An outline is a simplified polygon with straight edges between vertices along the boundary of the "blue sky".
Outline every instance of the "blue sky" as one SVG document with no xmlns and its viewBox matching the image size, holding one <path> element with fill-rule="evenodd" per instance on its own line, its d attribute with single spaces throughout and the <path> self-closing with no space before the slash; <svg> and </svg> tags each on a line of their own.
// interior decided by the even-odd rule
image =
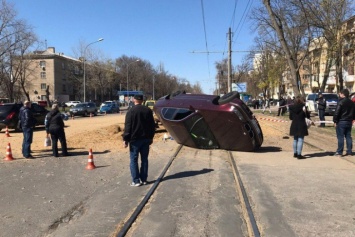
<svg viewBox="0 0 355 237">
<path fill-rule="evenodd" d="M 227 57 L 228 43 L 227 33 L 230 26 L 233 34 L 232 50 L 249 50 L 254 37 L 250 23 L 244 19 L 250 7 L 256 6 L 258 0 L 122 0 L 6 0 L 13 4 L 19 18 L 26 20 L 31 25 L 41 41 L 46 41 L 48 47 L 55 47 L 57 53 L 61 52 L 69 56 L 74 56 L 73 49 L 78 48 L 80 41 L 90 43 L 104 37 L 104 41 L 91 45 L 94 50 L 99 50 L 108 58 L 115 59 L 123 55 L 135 56 L 148 61 L 156 68 L 162 63 L 168 73 L 187 80 L 193 84 L 199 81 L 204 93 L 211 94 L 215 86 L 215 62 Z M 232 58 L 233 67 L 239 64 L 245 53 L 233 53 Z M 192 53 L 193 51 L 206 52 L 206 44 L 209 51 L 222 53 Z M 203 19 L 202 3 L 204 8 L 204 17 Z"/>
</svg>

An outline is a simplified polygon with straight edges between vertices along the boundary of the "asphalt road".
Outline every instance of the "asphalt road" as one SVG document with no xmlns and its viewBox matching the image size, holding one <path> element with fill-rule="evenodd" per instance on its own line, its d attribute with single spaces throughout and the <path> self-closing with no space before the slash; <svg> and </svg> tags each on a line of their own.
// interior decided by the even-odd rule
<svg viewBox="0 0 355 237">
<path fill-rule="evenodd" d="M 130 187 L 129 162 L 127 151 L 94 153 L 94 161 L 97 168 L 93 170 L 86 170 L 88 155 L 79 153 L 74 157 L 65 157 L 58 159 L 47 156 L 33 160 L 25 160 L 21 159 L 10 162 L 0 161 L 0 236 L 112 236 L 116 229 L 141 200 L 153 183 L 140 187 Z M 284 149 L 291 146 L 283 131 L 274 136 L 268 134 L 261 149 L 257 152 L 232 152 L 245 187 L 262 236 L 327 236 L 346 237 L 355 236 L 355 157 L 338 158 L 331 156 L 334 148 L 333 140 L 315 129 L 306 140 L 310 143 L 315 140 L 324 146 L 320 147 L 309 144 L 305 145 L 304 153 L 309 159 L 301 160 L 294 159 L 292 149 Z M 177 158 L 151 200 L 127 236 L 247 236 L 238 194 L 236 190 L 233 175 L 224 152 L 219 150 L 210 151 L 185 148 Z M 155 142 L 151 147 L 149 181 L 154 182 L 157 178 L 178 145 L 172 140 Z M 270 125 L 282 130 L 281 125 Z"/>
</svg>

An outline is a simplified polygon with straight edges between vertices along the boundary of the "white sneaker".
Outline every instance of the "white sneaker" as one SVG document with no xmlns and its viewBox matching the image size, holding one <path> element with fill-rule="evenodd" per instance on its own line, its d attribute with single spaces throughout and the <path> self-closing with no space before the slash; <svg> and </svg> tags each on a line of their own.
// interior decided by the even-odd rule
<svg viewBox="0 0 355 237">
<path fill-rule="evenodd" d="M 133 182 L 129 185 L 133 187 L 138 187 L 142 185 L 139 183 L 135 183 Z"/>
</svg>

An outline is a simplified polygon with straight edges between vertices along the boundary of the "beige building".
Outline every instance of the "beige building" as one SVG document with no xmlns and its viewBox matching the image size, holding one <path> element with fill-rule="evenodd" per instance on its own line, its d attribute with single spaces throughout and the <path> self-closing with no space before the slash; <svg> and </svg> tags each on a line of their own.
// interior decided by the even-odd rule
<svg viewBox="0 0 355 237">
<path fill-rule="evenodd" d="M 82 84 L 83 80 L 82 63 L 80 60 L 69 57 L 61 53 L 55 53 L 55 47 L 50 47 L 44 51 L 36 51 L 30 55 L 27 61 L 29 64 L 26 68 L 26 80 L 28 83 L 26 87 L 29 93 L 30 99 L 34 101 L 42 100 L 46 100 L 46 91 L 48 86 L 49 96 L 49 100 L 53 101 L 64 102 L 71 100 L 80 100 L 82 97 Z"/>
</svg>

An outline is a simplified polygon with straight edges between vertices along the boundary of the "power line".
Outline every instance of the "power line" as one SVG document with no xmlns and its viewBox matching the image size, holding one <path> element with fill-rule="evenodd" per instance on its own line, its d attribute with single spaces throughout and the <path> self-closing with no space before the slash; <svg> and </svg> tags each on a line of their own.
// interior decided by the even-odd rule
<svg viewBox="0 0 355 237">
<path fill-rule="evenodd" d="M 203 0 L 201 0 L 202 15 L 203 19 L 204 32 L 205 38 L 205 42 L 206 50 L 207 52 L 209 51 L 208 48 L 207 40 L 206 27 L 205 20 L 204 7 Z M 207 61 L 208 71 L 209 77 L 210 79 L 210 75 L 209 60 L 209 54 L 207 53 Z"/>
</svg>

